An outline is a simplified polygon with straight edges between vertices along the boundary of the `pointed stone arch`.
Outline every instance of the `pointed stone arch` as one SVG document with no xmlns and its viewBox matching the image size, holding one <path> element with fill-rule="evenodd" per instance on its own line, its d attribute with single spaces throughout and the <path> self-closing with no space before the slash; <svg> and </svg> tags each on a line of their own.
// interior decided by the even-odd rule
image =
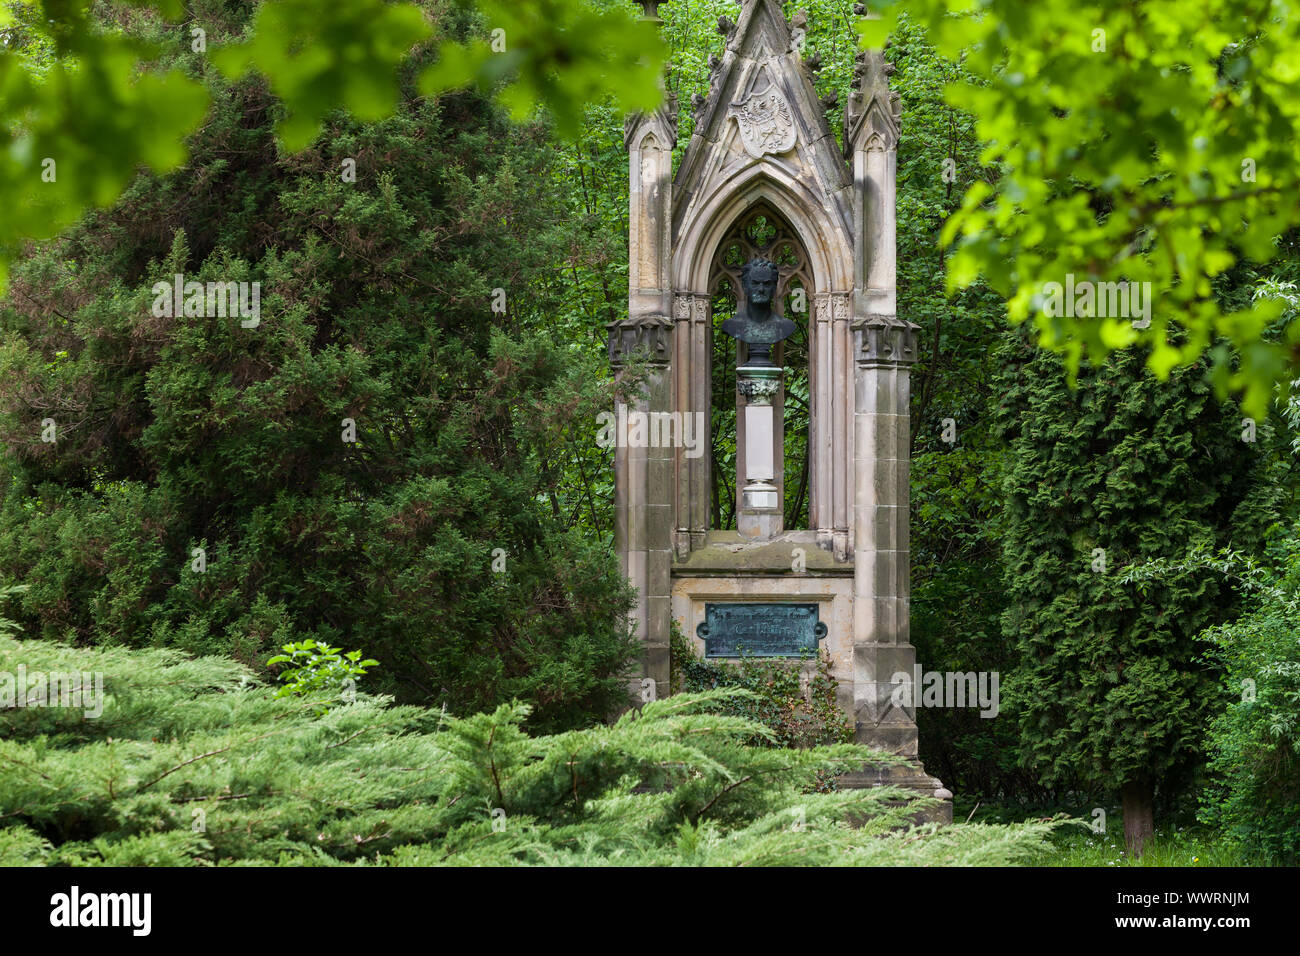
<svg viewBox="0 0 1300 956">
<path fill-rule="evenodd" d="M 696 216 L 685 224 L 684 232 L 675 240 L 672 257 L 672 276 L 674 288 L 680 295 L 706 291 L 712 257 L 719 244 L 737 221 L 759 203 L 770 205 L 799 237 L 807 254 L 818 292 L 849 292 L 853 287 L 852 234 L 825 205 L 819 203 L 817 194 L 796 176 L 773 163 L 757 163 L 713 183 L 709 195 L 701 198 Z"/>
<path fill-rule="evenodd" d="M 803 309 L 794 314 L 784 310 L 783 298 L 791 282 L 797 278 L 808 295 L 812 295 L 815 284 L 810 270 L 809 255 L 801 235 L 788 222 L 782 214 L 766 202 L 759 201 L 752 204 L 736 219 L 715 249 L 708 286 L 715 294 L 719 280 L 725 275 L 729 278 L 732 291 L 738 300 L 742 293 L 741 274 L 743 263 L 757 255 L 762 255 L 777 264 L 780 279 L 776 294 L 780 314 L 792 319 L 806 318 L 808 309 Z M 766 238 L 753 233 L 761 219 L 771 236 Z M 734 261 L 728 261 L 728 256 L 734 248 L 737 254 Z"/>
<path fill-rule="evenodd" d="M 846 560 L 853 549 L 853 433 L 853 339 L 850 302 L 854 283 L 853 238 L 832 205 L 818 202 L 818 191 L 786 165 L 764 159 L 718 177 L 692 207 L 695 212 L 674 244 L 671 269 L 677 316 L 672 383 L 678 409 L 711 409 L 712 300 L 711 273 L 716 252 L 735 225 L 759 205 L 770 206 L 800 239 L 811 276 L 808 340 L 810 403 L 808 521 L 819 546 Z M 704 543 L 711 528 L 709 500 L 713 482 L 709 457 L 689 459 L 679 453 L 675 469 L 678 524 L 674 548 L 680 557 Z M 836 449 L 847 457 L 848 467 L 835 467 Z"/>
<path fill-rule="evenodd" d="M 802 346 L 806 347 L 816 329 L 809 317 L 815 288 L 808 252 L 801 234 L 772 205 L 761 199 L 751 203 L 735 218 L 713 251 L 707 285 L 710 307 L 709 327 L 712 334 L 710 353 L 711 394 L 731 394 L 726 410 L 734 413 L 738 471 L 746 472 L 746 422 L 743 410 L 746 402 L 737 390 L 734 369 L 744 358 L 744 345 L 735 343 L 734 360 L 719 365 L 717 347 L 729 338 L 718 334 L 720 322 L 734 314 L 735 303 L 743 300 L 742 275 L 743 264 L 760 255 L 777 264 L 778 278 L 775 300 L 776 313 L 794 321 L 803 330 Z M 784 387 L 773 396 L 773 461 L 784 464 L 787 429 Z M 785 517 L 781 526 L 787 530 L 809 527 L 791 520 L 784 467 L 777 467 L 773 482 L 777 488 L 777 508 Z M 810 361 L 794 361 L 790 349 L 798 339 L 792 339 L 778 345 L 774 355 L 778 365 L 800 367 L 811 378 L 817 372 Z M 744 508 L 743 484 L 738 482 L 732 490 L 731 503 L 738 522 Z M 796 284 L 803 290 L 803 306 L 787 302 L 791 285 Z M 728 527 L 717 515 L 711 527 L 714 531 Z M 725 315 L 716 312 L 724 287 Z M 726 485 L 718 473 L 711 474 L 711 482 Z M 720 494 L 716 507 L 720 513 L 722 504 Z M 722 351 L 730 355 L 729 346 Z"/>
</svg>

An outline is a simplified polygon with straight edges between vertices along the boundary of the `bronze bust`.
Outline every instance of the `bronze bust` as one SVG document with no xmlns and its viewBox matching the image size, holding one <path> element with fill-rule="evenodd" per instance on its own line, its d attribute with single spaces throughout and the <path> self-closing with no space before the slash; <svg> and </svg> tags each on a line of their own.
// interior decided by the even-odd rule
<svg viewBox="0 0 1300 956">
<path fill-rule="evenodd" d="M 756 257 L 744 265 L 741 274 L 741 282 L 745 297 L 736 315 L 722 323 L 722 331 L 749 346 L 747 364 L 754 366 L 771 366 L 771 351 L 773 345 L 784 340 L 794 333 L 796 326 L 793 321 L 773 313 L 773 304 L 780 272 L 774 263 L 762 257 Z"/>
</svg>

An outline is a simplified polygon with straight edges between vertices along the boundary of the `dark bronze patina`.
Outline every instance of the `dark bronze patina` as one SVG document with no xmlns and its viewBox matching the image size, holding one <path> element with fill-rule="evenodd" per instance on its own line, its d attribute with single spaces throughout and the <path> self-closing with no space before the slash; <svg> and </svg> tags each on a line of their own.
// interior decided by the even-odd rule
<svg viewBox="0 0 1300 956">
<path fill-rule="evenodd" d="M 721 327 L 722 331 L 749 346 L 746 365 L 769 367 L 773 365 L 771 358 L 772 346 L 792 335 L 796 329 L 795 322 L 773 313 L 773 303 L 779 278 L 778 266 L 766 259 L 759 257 L 747 262 L 741 273 L 741 281 L 746 300 L 740 304 L 737 315 L 725 321 Z"/>
<path fill-rule="evenodd" d="M 827 635 L 827 626 L 819 620 L 818 604 L 758 603 L 707 603 L 705 609 L 706 620 L 697 626 L 696 633 L 706 644 L 706 658 L 758 657 L 810 657 L 818 654 L 818 641 Z"/>
</svg>

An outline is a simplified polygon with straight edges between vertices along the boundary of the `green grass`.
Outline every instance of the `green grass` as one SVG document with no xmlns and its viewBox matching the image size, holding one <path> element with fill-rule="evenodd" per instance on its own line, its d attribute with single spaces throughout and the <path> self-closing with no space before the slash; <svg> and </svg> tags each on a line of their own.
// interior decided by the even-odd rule
<svg viewBox="0 0 1300 956">
<path fill-rule="evenodd" d="M 1154 838 L 1140 858 L 1131 858 L 1125 850 L 1121 817 L 1117 813 L 1108 815 L 1107 833 L 1098 834 L 1085 827 L 1064 828 L 1053 835 L 1052 841 L 1058 852 L 1043 865 L 1070 867 L 1234 867 L 1267 865 L 1242 854 L 1239 849 L 1225 842 L 1217 831 L 1196 827 L 1156 827 Z"/>
<path fill-rule="evenodd" d="M 1158 819 L 1154 838 L 1140 858 L 1130 858 L 1124 847 L 1122 815 L 1119 807 L 1107 807 L 1106 812 L 1106 833 L 1097 833 L 1092 830 L 1089 818 L 1057 829 L 1049 839 L 1055 850 L 1037 865 L 1068 867 L 1238 867 L 1270 865 L 1267 861 L 1251 856 L 1226 840 L 1218 831 L 1198 825 L 1173 822 L 1162 825 Z M 1078 814 L 1078 807 L 1058 807 L 1027 811 L 1021 809 L 985 804 L 974 807 L 957 807 L 954 819 L 960 821 L 970 816 L 974 822 L 1010 822 L 1032 818 L 1049 817 L 1058 812 Z"/>
</svg>

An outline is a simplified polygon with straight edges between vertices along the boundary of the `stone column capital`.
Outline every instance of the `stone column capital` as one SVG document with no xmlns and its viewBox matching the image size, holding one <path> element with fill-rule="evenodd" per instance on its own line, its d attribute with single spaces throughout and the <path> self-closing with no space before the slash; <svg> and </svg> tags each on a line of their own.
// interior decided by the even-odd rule
<svg viewBox="0 0 1300 956">
<path fill-rule="evenodd" d="M 917 357 L 917 337 L 920 327 L 914 323 L 899 319 L 893 315 L 870 315 L 857 318 L 851 326 L 855 334 L 855 356 L 859 366 L 883 364 L 896 365 L 909 365 L 915 362 Z"/>
<path fill-rule="evenodd" d="M 709 317 L 709 296 L 705 293 L 677 292 L 674 298 L 674 309 L 676 321 L 681 322 L 689 321 L 700 323 L 707 321 Z"/>
<path fill-rule="evenodd" d="M 737 369 L 737 390 L 744 397 L 749 405 L 762 406 L 770 405 L 782 387 L 782 370 L 778 368 L 769 368 L 748 369 L 742 367 Z"/>
<path fill-rule="evenodd" d="M 608 335 L 607 344 L 610 363 L 616 368 L 622 367 L 636 354 L 641 354 L 648 363 L 657 366 L 671 365 L 674 324 L 667 315 L 648 315 L 632 319 L 618 321 L 607 324 Z"/>
</svg>

